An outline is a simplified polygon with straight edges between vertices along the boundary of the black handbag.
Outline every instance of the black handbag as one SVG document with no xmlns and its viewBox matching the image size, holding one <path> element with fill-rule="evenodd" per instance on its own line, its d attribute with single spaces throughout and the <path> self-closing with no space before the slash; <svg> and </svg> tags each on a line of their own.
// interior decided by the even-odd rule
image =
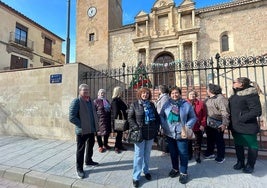
<svg viewBox="0 0 267 188">
<path fill-rule="evenodd" d="M 208 117 L 207 120 L 207 126 L 212 127 L 210 128 L 218 129 L 219 126 L 222 125 L 222 121 L 211 117 Z"/>
<path fill-rule="evenodd" d="M 130 129 L 128 135 L 127 142 L 130 143 L 134 143 L 141 142 L 143 141 L 142 134 L 141 130 L 134 130 Z"/>
</svg>

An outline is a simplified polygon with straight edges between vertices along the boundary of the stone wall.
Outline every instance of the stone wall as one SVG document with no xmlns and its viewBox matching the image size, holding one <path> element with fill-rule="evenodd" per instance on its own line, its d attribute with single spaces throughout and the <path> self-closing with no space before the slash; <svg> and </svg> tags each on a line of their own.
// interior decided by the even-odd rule
<svg viewBox="0 0 267 188">
<path fill-rule="evenodd" d="M 68 111 L 70 103 L 78 95 L 78 87 L 82 82 L 81 77 L 83 73 L 91 68 L 79 63 L 77 64 L 70 64 L 62 66 L 57 66 L 26 70 L 2 72 L 0 74 L 0 88 L 1 92 L 0 99 L 0 134 L 9 135 L 14 135 L 27 136 L 35 138 L 46 138 L 67 140 L 75 138 L 74 127 L 68 120 Z M 62 83 L 50 83 L 50 75 L 58 74 L 62 75 Z"/>
</svg>

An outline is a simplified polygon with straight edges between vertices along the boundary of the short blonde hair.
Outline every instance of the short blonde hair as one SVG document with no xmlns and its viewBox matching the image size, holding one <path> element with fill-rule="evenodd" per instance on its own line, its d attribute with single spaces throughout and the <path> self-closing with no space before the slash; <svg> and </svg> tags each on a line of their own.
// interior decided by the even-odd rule
<svg viewBox="0 0 267 188">
<path fill-rule="evenodd" d="M 122 93 L 122 88 L 119 86 L 115 87 L 113 90 L 112 99 L 121 97 Z"/>
</svg>

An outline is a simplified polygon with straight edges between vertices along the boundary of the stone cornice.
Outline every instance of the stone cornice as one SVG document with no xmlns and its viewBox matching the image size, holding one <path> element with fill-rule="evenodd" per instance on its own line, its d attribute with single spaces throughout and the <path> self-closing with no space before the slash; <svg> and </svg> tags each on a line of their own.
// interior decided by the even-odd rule
<svg viewBox="0 0 267 188">
<path fill-rule="evenodd" d="M 224 3 L 219 5 L 216 5 L 212 6 L 199 9 L 196 9 L 196 14 L 199 14 L 213 11 L 229 8 L 235 7 L 237 6 L 249 4 L 264 1 L 262 0 L 244 0 L 240 1 L 236 1 L 228 3 Z"/>
</svg>

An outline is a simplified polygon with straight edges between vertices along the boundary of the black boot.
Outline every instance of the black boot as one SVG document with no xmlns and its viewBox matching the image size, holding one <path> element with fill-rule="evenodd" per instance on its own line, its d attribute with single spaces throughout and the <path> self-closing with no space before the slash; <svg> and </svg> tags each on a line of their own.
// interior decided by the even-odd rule
<svg viewBox="0 0 267 188">
<path fill-rule="evenodd" d="M 233 169 L 238 170 L 240 170 L 244 168 L 245 166 L 244 162 L 245 158 L 244 153 L 244 148 L 245 147 L 236 145 L 235 147 L 237 159 L 237 163 L 233 166 Z"/>
<path fill-rule="evenodd" d="M 256 149 L 249 148 L 248 151 L 248 158 L 247 163 L 244 169 L 243 170 L 244 173 L 252 173 L 254 170 L 254 166 L 256 162 L 258 154 L 258 150 Z"/>
<path fill-rule="evenodd" d="M 195 159 L 197 163 L 201 163 L 200 154 L 200 147 L 196 146 L 194 150 L 195 155 Z"/>
<path fill-rule="evenodd" d="M 232 167 L 236 170 L 240 170 L 244 168 L 245 166 L 244 161 L 237 161 L 237 163 Z"/>
</svg>

